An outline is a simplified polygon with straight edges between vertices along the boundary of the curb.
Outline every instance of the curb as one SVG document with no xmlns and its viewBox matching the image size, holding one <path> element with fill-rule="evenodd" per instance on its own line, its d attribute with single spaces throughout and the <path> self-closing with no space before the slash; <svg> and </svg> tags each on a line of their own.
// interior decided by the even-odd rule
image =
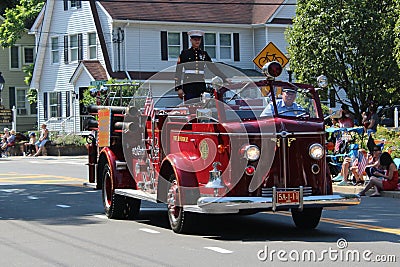
<svg viewBox="0 0 400 267">
<path fill-rule="evenodd" d="M 334 194 L 335 193 L 342 193 L 353 194 L 357 194 L 362 190 L 364 189 L 364 186 L 342 186 L 334 185 L 332 186 Z M 382 192 L 381 193 L 382 197 L 397 198 L 399 198 L 400 200 L 400 191 L 384 191 Z"/>
</svg>

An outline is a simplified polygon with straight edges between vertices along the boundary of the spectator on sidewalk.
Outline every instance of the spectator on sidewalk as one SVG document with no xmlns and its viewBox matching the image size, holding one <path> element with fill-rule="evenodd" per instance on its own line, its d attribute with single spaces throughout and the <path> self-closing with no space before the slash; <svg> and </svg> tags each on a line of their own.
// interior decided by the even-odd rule
<svg viewBox="0 0 400 267">
<path fill-rule="evenodd" d="M 6 127 L 4 130 L 4 135 L 2 138 L 2 143 L 0 149 L 1 153 L 7 152 L 9 148 L 15 145 L 16 135 L 16 131 L 14 130 L 9 131 L 8 127 L 7 129 Z"/>
<path fill-rule="evenodd" d="M 383 152 L 379 159 L 379 163 L 385 171 L 385 174 L 380 174 L 382 173 L 376 171 L 371 174 L 375 175 L 371 177 L 370 181 L 364 189 L 358 194 L 361 196 L 365 196 L 366 192 L 370 189 L 374 187 L 375 192 L 369 196 L 374 197 L 379 197 L 381 191 L 385 191 L 396 190 L 398 186 L 398 169 L 391 156 L 388 152 Z M 377 178 L 379 177 L 384 179 Z"/>
<path fill-rule="evenodd" d="M 368 109 L 369 112 L 367 113 L 363 112 L 362 116 L 363 118 L 362 122 L 364 126 L 364 132 L 366 132 L 369 137 L 371 134 L 372 133 L 376 133 L 377 129 L 378 120 L 377 109 L 374 103 L 371 103 Z"/>
<path fill-rule="evenodd" d="M 348 105 L 344 104 L 341 106 L 340 117 L 338 120 L 339 126 L 341 128 L 349 128 L 354 127 L 354 118 L 349 109 Z"/>
<path fill-rule="evenodd" d="M 368 180 L 372 177 L 374 172 L 377 171 L 383 174 L 384 174 L 384 171 L 380 168 L 379 159 L 382 153 L 381 148 L 380 146 L 374 145 L 373 149 L 372 150 L 372 160 L 371 164 L 367 165 L 365 169 L 368 178 L 369 178 Z"/>
<path fill-rule="evenodd" d="M 39 140 L 35 143 L 36 148 L 36 152 L 33 156 L 37 157 L 37 156 L 41 154 L 45 145 L 49 140 L 49 132 L 47 128 L 46 124 L 42 124 L 41 127 L 41 132 Z"/>
<path fill-rule="evenodd" d="M 3 132 L 4 130 L 4 132 L 2 136 L 1 135 L 0 146 L 1 150 L 3 147 L 3 145 L 5 149 L 7 142 L 7 140 L 10 136 L 10 132 L 8 128 L 4 128 Z"/>
<path fill-rule="evenodd" d="M 365 149 L 359 149 L 357 155 L 350 157 L 346 157 L 343 162 L 340 175 L 339 175 L 332 180 L 338 182 L 341 182 L 337 185 L 342 186 L 350 185 L 363 184 L 364 183 L 363 174 L 364 173 L 366 164 L 371 163 L 372 156 L 369 160 L 367 152 Z M 353 175 L 354 179 L 349 179 L 350 172 Z"/>
<path fill-rule="evenodd" d="M 30 155 L 34 155 L 36 152 L 35 143 L 37 142 L 36 135 L 34 132 L 31 132 L 29 135 L 29 141 L 28 143 L 24 143 L 24 148 L 25 155 L 29 156 Z"/>
</svg>

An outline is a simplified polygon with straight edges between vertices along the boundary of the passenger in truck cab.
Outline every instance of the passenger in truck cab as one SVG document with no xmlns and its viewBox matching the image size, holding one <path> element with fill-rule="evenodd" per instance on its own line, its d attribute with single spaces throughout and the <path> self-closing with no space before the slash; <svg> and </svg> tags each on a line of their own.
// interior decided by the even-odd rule
<svg viewBox="0 0 400 267">
<path fill-rule="evenodd" d="M 305 112 L 305 109 L 300 105 L 295 102 L 297 94 L 297 90 L 290 88 L 284 88 L 282 91 L 282 98 L 276 100 L 276 103 L 279 115 L 288 116 L 296 116 L 301 114 Z M 274 110 L 272 102 L 264 109 L 260 116 L 269 116 L 273 114 L 273 110 Z"/>
</svg>

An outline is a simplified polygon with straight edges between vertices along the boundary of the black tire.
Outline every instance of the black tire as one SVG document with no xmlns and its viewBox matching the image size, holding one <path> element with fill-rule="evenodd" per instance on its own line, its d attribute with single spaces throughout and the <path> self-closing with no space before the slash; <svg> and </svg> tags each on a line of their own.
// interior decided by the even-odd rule
<svg viewBox="0 0 400 267">
<path fill-rule="evenodd" d="M 308 208 L 302 210 L 304 211 L 300 211 L 296 209 L 291 209 L 292 218 L 297 228 L 306 229 L 312 229 L 316 228 L 320 221 L 321 216 L 322 212 L 322 208 Z"/>
<path fill-rule="evenodd" d="M 192 214 L 185 212 L 180 204 L 180 189 L 178 183 L 174 174 L 170 177 L 170 185 L 167 194 L 168 216 L 171 228 L 175 233 L 185 233 L 189 231 L 190 218 Z"/>
<path fill-rule="evenodd" d="M 119 195 L 115 194 L 114 189 L 115 191 L 113 180 L 111 173 L 110 168 L 108 164 L 106 164 L 103 169 L 102 178 L 102 197 L 104 209 L 106 216 L 111 219 L 134 219 L 139 215 L 141 200 L 137 199 L 129 198 Z"/>
</svg>

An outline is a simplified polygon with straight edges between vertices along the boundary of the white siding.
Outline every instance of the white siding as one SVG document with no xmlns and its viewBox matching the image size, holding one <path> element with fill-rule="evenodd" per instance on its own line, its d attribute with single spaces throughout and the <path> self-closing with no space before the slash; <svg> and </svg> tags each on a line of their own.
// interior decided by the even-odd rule
<svg viewBox="0 0 400 267">
<path fill-rule="evenodd" d="M 65 91 L 78 92 L 70 82 L 71 77 L 78 66 L 78 62 L 71 62 L 67 64 L 64 63 L 64 35 L 82 34 L 83 59 L 88 59 L 88 38 L 87 33 L 92 32 L 96 32 L 95 26 L 91 11 L 89 2 L 82 0 L 82 8 L 69 10 L 65 11 L 63 7 L 63 1 L 56 1 L 55 4 L 52 19 L 50 23 L 49 38 L 47 42 L 43 65 L 43 70 L 41 74 L 39 86 L 39 124 L 44 122 L 43 97 L 43 92 L 47 92 L 62 91 L 62 112 L 61 116 L 66 117 L 66 95 Z M 51 37 L 59 37 L 59 53 L 60 57 L 59 63 L 55 64 L 51 63 Z M 97 36 L 97 55 L 99 60 L 104 64 L 103 54 Z M 79 103 L 72 99 L 76 105 L 74 114 L 71 109 L 71 115 L 79 113 Z M 90 79 L 84 79 L 86 83 L 84 86 L 87 87 L 90 83 Z M 67 123 L 67 131 L 70 130 L 71 123 Z"/>
</svg>

